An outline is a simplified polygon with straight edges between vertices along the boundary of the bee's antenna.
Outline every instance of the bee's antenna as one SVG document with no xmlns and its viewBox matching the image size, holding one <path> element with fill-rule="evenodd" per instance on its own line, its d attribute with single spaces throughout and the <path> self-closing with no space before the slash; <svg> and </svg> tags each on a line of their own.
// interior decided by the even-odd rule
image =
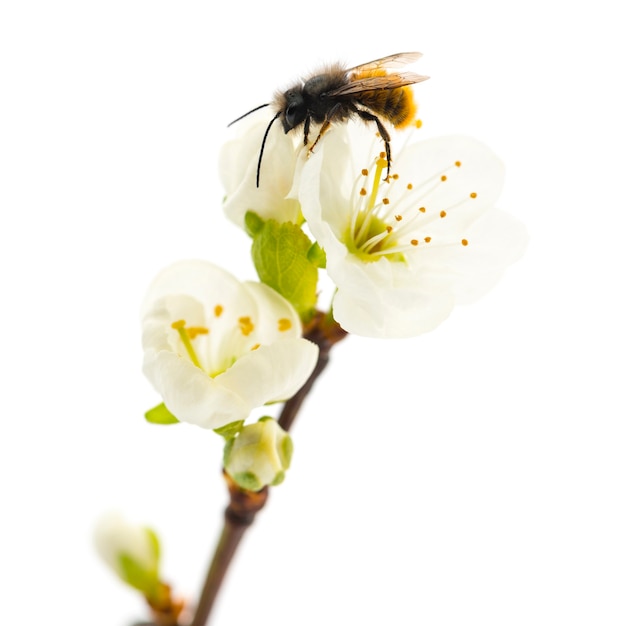
<svg viewBox="0 0 617 626">
<path fill-rule="evenodd" d="M 266 103 L 254 108 L 246 113 L 242 115 L 228 124 L 228 127 L 239 121 L 244 118 L 258 110 L 266 107 L 270 105 L 270 103 Z"/>
<path fill-rule="evenodd" d="M 266 142 L 267 137 L 270 130 L 273 124 L 281 113 L 279 110 L 269 123 L 264 134 L 260 150 L 258 162 L 257 166 L 256 181 L 256 187 L 259 188 L 260 172 L 261 164 Z M 262 108 L 261 106 L 257 108 Z"/>
</svg>

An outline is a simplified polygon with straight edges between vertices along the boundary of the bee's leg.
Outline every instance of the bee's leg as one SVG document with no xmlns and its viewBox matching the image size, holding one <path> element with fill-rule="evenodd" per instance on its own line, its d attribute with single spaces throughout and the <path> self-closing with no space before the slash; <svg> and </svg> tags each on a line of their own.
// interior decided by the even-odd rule
<svg viewBox="0 0 617 626">
<path fill-rule="evenodd" d="M 315 140 L 310 147 L 308 151 L 312 153 L 315 147 L 322 136 L 331 125 L 331 122 L 327 119 L 322 125 L 318 134 Z"/>
<path fill-rule="evenodd" d="M 309 148 L 309 152 L 312 152 L 319 141 L 324 134 L 331 125 L 331 121 L 336 113 L 341 107 L 341 103 L 337 103 L 329 110 L 315 140 Z M 306 146 L 306 140 L 305 143 Z"/>
<path fill-rule="evenodd" d="M 384 142 L 387 164 L 387 171 L 385 181 L 389 181 L 389 176 L 391 164 L 391 160 L 390 137 L 388 132 L 379 118 L 371 113 L 367 111 L 354 107 L 356 112 L 361 119 L 368 122 L 375 122 L 381 137 Z"/>
<path fill-rule="evenodd" d="M 308 145 L 308 138 L 310 130 L 311 120 L 310 115 L 307 115 L 307 116 L 304 123 L 304 145 Z"/>
</svg>

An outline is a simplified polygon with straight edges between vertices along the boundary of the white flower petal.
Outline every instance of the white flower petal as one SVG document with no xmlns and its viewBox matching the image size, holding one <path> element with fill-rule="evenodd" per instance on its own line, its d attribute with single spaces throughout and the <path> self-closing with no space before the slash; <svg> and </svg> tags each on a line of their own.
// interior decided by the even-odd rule
<svg viewBox="0 0 617 626">
<path fill-rule="evenodd" d="M 143 372 L 161 395 L 169 411 L 181 421 L 212 429 L 220 427 L 234 421 L 245 419 L 253 408 L 245 402 L 243 398 L 220 382 L 216 378 L 212 378 L 185 358 L 173 352 L 167 351 L 156 352 L 150 350 L 144 354 Z"/>
<path fill-rule="evenodd" d="M 289 339 L 262 346 L 246 355 L 216 379 L 229 388 L 237 389 L 246 403 L 255 407 L 287 399 L 297 392 L 311 374 L 316 364 L 318 356 L 318 346 L 304 339 Z"/>
<path fill-rule="evenodd" d="M 240 307 L 251 306 L 251 299 L 245 292 L 242 284 L 232 274 L 213 264 L 203 260 L 182 260 L 171 265 L 159 272 L 151 284 L 145 296 L 142 306 L 142 318 L 149 313 L 154 304 L 167 296 L 180 294 L 191 297 L 198 301 L 202 301 L 206 298 L 211 299 L 211 294 L 215 294 L 220 302 L 236 301 Z"/>
<path fill-rule="evenodd" d="M 286 198 L 292 185 L 298 150 L 291 135 L 285 135 L 279 122 L 274 123 L 268 135 L 261 164 L 259 189 L 256 185 L 257 166 L 262 143 L 268 123 L 272 117 L 272 112 L 257 112 L 249 118 L 238 123 L 238 137 L 224 144 L 219 157 L 219 171 L 227 195 L 223 207 L 228 218 L 244 229 L 244 216 L 247 211 L 253 211 L 264 219 L 275 219 L 280 222 L 290 221 L 296 223 L 300 222 L 300 207 L 296 198 Z"/>
<path fill-rule="evenodd" d="M 270 343 L 286 338 L 302 336 L 302 324 L 294 307 L 283 297 L 265 284 L 247 281 L 244 285 L 252 297 L 259 315 L 255 315 L 256 332 L 260 338 L 260 343 Z"/>
<path fill-rule="evenodd" d="M 370 133 L 355 124 L 336 128 L 324 138 L 322 147 L 299 168 L 295 187 L 309 228 L 327 255 L 327 271 L 338 289 L 333 302 L 334 318 L 349 332 L 374 337 L 408 337 L 433 329 L 447 317 L 455 304 L 471 302 L 491 288 L 507 266 L 521 255 L 527 240 L 525 228 L 510 216 L 493 208 L 503 187 L 504 165 L 486 146 L 472 139 L 458 136 L 438 138 L 408 145 L 394 154 L 390 181 L 382 182 L 386 170 L 375 169 L 376 156 L 383 149 Z"/>
</svg>

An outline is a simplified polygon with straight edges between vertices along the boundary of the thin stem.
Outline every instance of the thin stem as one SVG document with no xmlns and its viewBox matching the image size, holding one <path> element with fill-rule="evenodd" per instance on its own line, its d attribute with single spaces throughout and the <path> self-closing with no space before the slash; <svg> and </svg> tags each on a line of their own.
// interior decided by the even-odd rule
<svg viewBox="0 0 617 626">
<path fill-rule="evenodd" d="M 258 492 L 246 491 L 237 486 L 228 475 L 224 473 L 230 495 L 230 503 L 225 512 L 225 522 L 202 591 L 192 622 L 190 626 L 205 626 L 229 565 L 246 530 L 252 523 L 256 515 L 266 504 L 268 491 L 267 487 Z M 347 335 L 330 316 L 318 312 L 310 324 L 305 330 L 304 336 L 315 343 L 319 348 L 319 357 L 314 371 L 300 390 L 283 405 L 278 421 L 282 428 L 289 431 L 306 397 L 317 379 L 324 370 L 329 360 L 329 353 L 332 346 Z"/>
<path fill-rule="evenodd" d="M 252 523 L 257 513 L 266 504 L 268 493 L 267 487 L 258 492 L 252 492 L 239 488 L 228 475 L 224 473 L 230 495 L 230 503 L 225 512 L 225 520 L 223 529 L 205 581 L 201 596 L 192 621 L 191 626 L 205 626 L 230 563 L 245 531 Z"/>
<path fill-rule="evenodd" d="M 278 419 L 279 424 L 284 430 L 289 431 L 306 397 L 311 390 L 313 385 L 329 363 L 329 355 L 331 347 L 346 336 L 346 332 L 335 323 L 331 317 L 323 313 L 319 313 L 315 318 L 314 322 L 304 333 L 305 338 L 315 343 L 319 348 L 319 356 L 316 366 L 311 375 L 297 393 L 284 404 Z"/>
</svg>

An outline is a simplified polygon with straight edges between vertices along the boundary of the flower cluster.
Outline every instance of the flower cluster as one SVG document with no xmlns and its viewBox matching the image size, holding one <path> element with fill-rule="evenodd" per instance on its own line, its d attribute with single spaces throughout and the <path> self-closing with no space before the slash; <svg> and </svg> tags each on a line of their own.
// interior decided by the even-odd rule
<svg viewBox="0 0 617 626">
<path fill-rule="evenodd" d="M 149 286 L 142 308 L 143 371 L 163 401 L 145 414 L 149 422 L 163 424 L 182 422 L 213 430 L 224 439 L 223 465 L 231 499 L 227 524 L 247 525 L 265 502 L 267 486 L 281 484 L 290 465 L 293 445 L 285 428 L 325 363 L 331 346 L 349 333 L 376 338 L 408 338 L 434 329 L 449 316 L 455 305 L 469 303 L 486 293 L 525 249 L 527 235 L 521 223 L 495 207 L 503 186 L 504 166 L 488 147 L 470 138 L 453 136 L 414 142 L 409 134 L 403 144 L 390 146 L 384 130 L 359 121 L 323 126 L 319 141 L 285 132 L 278 121 L 257 113 L 237 124 L 237 136 L 222 147 L 220 162 L 221 177 L 226 194 L 223 209 L 232 222 L 246 230 L 251 239 L 251 257 L 260 282 L 243 282 L 217 266 L 202 260 L 183 260 L 163 270 Z M 159 541 L 151 530 L 130 525 L 116 515 L 103 519 L 96 532 L 96 548 L 120 578 L 144 594 L 158 624 L 176 626 L 184 605 L 159 578 Z M 266 415 L 250 423 L 252 412 L 294 397 L 276 420 Z M 324 279 L 329 279 L 333 294 L 329 311 L 316 310 Z M 226 527 L 221 540 L 232 541 Z M 416 110 L 409 103 L 410 123 Z"/>
<path fill-rule="evenodd" d="M 448 316 L 456 304 L 470 303 L 488 291 L 507 267 L 523 253 L 527 238 L 524 226 L 514 218 L 495 208 L 504 180 L 504 165 L 488 147 L 471 138 L 456 136 L 406 143 L 395 154 L 389 176 L 382 142 L 366 124 L 352 122 L 331 128 L 312 152 L 282 133 L 271 133 L 264 161 L 264 173 L 258 190 L 254 184 L 254 171 L 259 137 L 265 127 L 263 122 L 246 126 L 247 145 L 236 139 L 225 146 L 220 164 L 228 197 L 223 208 L 235 223 L 242 224 L 243 212 L 252 211 L 265 220 L 299 222 L 295 211 L 299 208 L 313 238 L 325 252 L 326 270 L 336 289 L 332 305 L 334 319 L 348 332 L 369 337 L 407 338 L 433 329 Z M 253 159 L 247 159 L 246 150 L 253 150 Z"/>
<path fill-rule="evenodd" d="M 184 422 L 215 430 L 227 439 L 226 465 L 256 488 L 279 481 L 290 460 L 274 462 L 265 472 L 261 447 L 243 447 L 260 433 L 276 440 L 271 424 L 245 425 L 253 409 L 292 397 L 308 379 L 318 359 L 317 346 L 301 336 L 317 318 L 316 301 L 320 287 L 319 268 L 323 268 L 335 287 L 329 321 L 351 334 L 385 338 L 409 337 L 432 330 L 448 317 L 455 305 L 471 302 L 487 292 L 526 246 L 526 230 L 517 220 L 495 208 L 503 185 L 504 166 L 488 147 L 468 137 L 452 136 L 416 142 L 409 139 L 395 151 L 389 168 L 381 137 L 364 122 L 333 125 L 315 146 L 306 147 L 299 136 L 272 129 L 263 156 L 259 188 L 255 176 L 267 119 L 257 114 L 239 124 L 238 133 L 221 151 L 220 170 L 226 193 L 223 210 L 234 223 L 245 228 L 252 238 L 252 258 L 261 282 L 240 282 L 224 270 L 204 261 L 181 261 L 163 271 L 153 282 L 142 305 L 144 372 L 164 401 L 146 416 L 153 422 Z"/>
</svg>

